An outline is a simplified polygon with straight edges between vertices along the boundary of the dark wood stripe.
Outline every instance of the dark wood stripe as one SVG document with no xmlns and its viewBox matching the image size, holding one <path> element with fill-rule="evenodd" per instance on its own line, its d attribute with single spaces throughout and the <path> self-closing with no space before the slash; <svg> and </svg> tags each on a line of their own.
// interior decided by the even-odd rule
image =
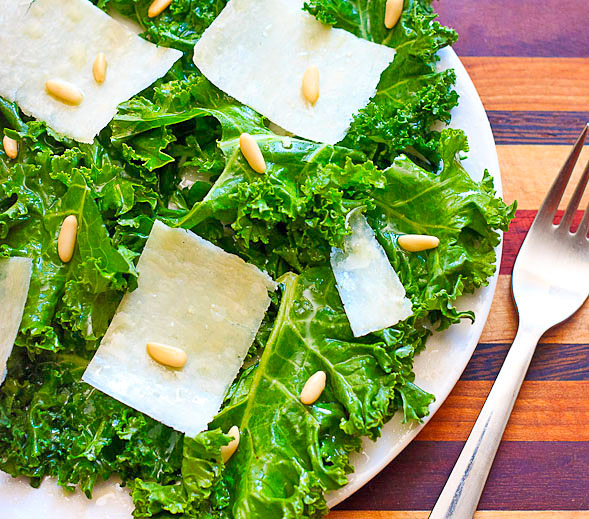
<svg viewBox="0 0 589 519">
<path fill-rule="evenodd" d="M 589 519 L 589 511 L 554 511 L 477 511 L 473 519 Z M 328 519 L 428 519 L 430 511 L 392 511 L 333 511 L 328 515 Z"/>
<path fill-rule="evenodd" d="M 500 270 L 500 274 L 511 274 L 515 260 L 523 242 L 537 213 L 537 210 L 518 210 L 515 217 L 511 222 L 509 230 L 504 236 L 504 243 L 503 252 Z M 583 217 L 584 211 L 578 210 L 573 221 L 573 229 L 574 231 Z M 555 224 L 559 224 L 563 214 L 563 210 L 559 210 L 554 221 Z"/>
<path fill-rule="evenodd" d="M 491 1 L 453 0 L 437 2 L 433 6 L 439 14 L 440 22 L 455 28 L 460 36 L 455 48 L 459 55 L 472 56 L 521 56 L 582 57 L 588 55 L 587 38 L 587 29 L 589 22 L 586 0 L 544 0 L 540 3 L 533 0 L 499 0 Z"/>
<path fill-rule="evenodd" d="M 537 213 L 537 210 L 517 210 L 515 218 L 511 222 L 508 232 L 504 234 L 503 245 L 503 250 L 500 269 L 500 274 L 511 274 L 516 257 L 528 231 Z"/>
<path fill-rule="evenodd" d="M 589 510 L 589 442 L 502 442 L 479 506 L 483 510 Z M 335 510 L 431 510 L 463 446 L 463 442 L 449 442 L 415 441 L 375 478 L 358 492 L 338 506 Z"/>
<path fill-rule="evenodd" d="M 526 378 L 529 381 L 589 381 L 589 344 L 543 344 L 537 349 Z M 479 344 L 475 352 L 461 378 L 464 381 L 473 381 L 480 380 L 491 381 L 495 379 L 511 345 L 512 344 Z"/>
<path fill-rule="evenodd" d="M 495 139 L 497 145 L 524 144 L 544 145 L 548 144 L 569 145 L 575 142 L 581 130 L 589 120 L 589 111 L 498 111 L 492 110 L 487 112 L 492 128 Z"/>
</svg>

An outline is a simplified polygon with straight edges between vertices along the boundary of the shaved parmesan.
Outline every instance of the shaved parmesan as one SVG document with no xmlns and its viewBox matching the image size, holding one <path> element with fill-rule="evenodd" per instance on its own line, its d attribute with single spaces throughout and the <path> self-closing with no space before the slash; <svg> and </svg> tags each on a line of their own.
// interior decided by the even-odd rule
<svg viewBox="0 0 589 519">
<path fill-rule="evenodd" d="M 349 223 L 352 233 L 345 238 L 344 250 L 333 248 L 331 255 L 331 264 L 336 280 L 338 290 L 354 335 L 357 337 L 392 326 L 412 315 L 411 301 L 405 297 L 405 290 L 389 261 L 385 251 L 378 242 L 373 231 L 362 214 L 357 210 L 350 214 Z"/>
<path fill-rule="evenodd" d="M 276 287 L 271 278 L 235 255 L 229 254 L 189 231 L 170 228 L 156 221 L 138 264 L 140 275 L 137 289 L 125 295 L 98 350 L 83 376 L 83 380 L 124 403 L 180 431 L 193 435 L 203 430 L 218 411 L 226 391 L 238 372 L 270 303 L 268 292 Z M 147 342 L 181 348 L 187 355 L 187 362 L 181 370 L 163 366 L 151 358 L 146 351 Z"/>
<path fill-rule="evenodd" d="M 110 121 L 116 112 L 117 105 L 144 89 L 166 73 L 182 55 L 180 51 L 159 47 L 144 40 L 126 26 L 116 21 L 86 0 L 0 0 L 0 47 L 3 53 L 0 63 L 0 95 L 17 103 L 24 112 L 44 121 L 58 133 L 82 142 L 90 142 Z M 70 106 L 57 100 L 46 92 L 45 83 L 51 79 L 59 79 L 73 84 L 84 94 L 80 106 Z M 104 84 L 97 83 L 92 72 L 93 63 L 100 52 L 104 53 L 108 62 L 108 70 Z"/>
<path fill-rule="evenodd" d="M 16 257 L 0 260 L 0 377 L 0 384 L 4 381 L 6 374 L 6 363 L 11 353 L 21 322 L 28 293 L 32 267 L 32 259 Z"/>
<path fill-rule="evenodd" d="M 305 0 L 231 0 L 195 45 L 194 62 L 207 78 L 219 88 L 238 100 L 256 110 L 284 129 L 302 137 L 334 145 L 343 138 L 355 113 L 366 105 L 375 93 L 381 74 L 393 60 L 395 53 L 394 49 L 358 38 L 347 31 L 327 27 L 302 10 Z M 311 66 L 317 66 L 320 77 L 320 89 L 318 101 L 314 105 L 306 100 L 302 91 L 302 82 L 305 71 Z"/>
</svg>

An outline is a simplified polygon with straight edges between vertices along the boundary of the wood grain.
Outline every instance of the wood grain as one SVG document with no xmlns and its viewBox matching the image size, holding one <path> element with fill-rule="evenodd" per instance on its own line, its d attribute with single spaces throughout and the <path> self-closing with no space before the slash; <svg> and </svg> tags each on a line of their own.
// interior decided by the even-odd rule
<svg viewBox="0 0 589 519">
<path fill-rule="evenodd" d="M 552 182 L 560 170 L 570 152 L 570 147 L 557 145 L 501 145 L 497 147 L 502 177 L 504 198 L 507 203 L 518 200 L 518 209 L 533 210 L 539 208 Z M 589 162 L 589 146 L 585 146 L 578 161 L 578 166 L 571 181 L 571 188 L 567 190 L 563 199 L 563 204 L 568 203 L 574 187 L 584 165 Z M 580 128 L 574 130 L 577 136 Z M 587 193 L 585 199 L 589 200 L 589 193 Z"/>
<path fill-rule="evenodd" d="M 589 344 L 549 344 L 543 343 L 536 351 L 526 377 L 530 381 L 589 381 Z M 477 346 L 474 354 L 462 375 L 461 380 L 469 380 L 474 381 L 479 380 L 494 381 L 512 343 L 496 343 L 488 344 L 482 343 Z"/>
<path fill-rule="evenodd" d="M 589 17 L 580 7 L 579 0 L 543 0 L 541 4 L 534 0 L 494 0 L 460 1 L 438 1 L 434 4 L 442 23 L 458 29 L 460 38 L 454 48 L 461 56 L 542 56 L 579 57 L 587 55 L 587 25 Z"/>
<path fill-rule="evenodd" d="M 474 519 L 589 519 L 589 511 L 479 511 L 475 513 Z M 333 511 L 327 517 L 327 519 L 427 519 L 429 515 L 430 511 Z"/>
<path fill-rule="evenodd" d="M 589 510 L 589 442 L 547 442 L 503 441 L 500 447 L 479 505 L 480 510 Z M 389 465 L 360 491 L 338 506 L 337 510 L 381 511 L 396 510 L 427 510 L 432 508 L 463 446 L 464 442 L 426 441 L 414 441 Z"/>
<path fill-rule="evenodd" d="M 504 441 L 589 441 L 589 402 L 587 398 L 589 391 L 589 381 L 525 381 L 522 388 L 503 438 Z M 416 439 L 424 441 L 466 441 L 472 427 L 492 386 L 492 381 L 459 381 L 444 404 L 422 431 Z"/>
<path fill-rule="evenodd" d="M 589 111 L 589 58 L 548 58 L 504 57 L 465 57 L 462 61 L 469 72 L 487 110 L 526 111 Z"/>
<path fill-rule="evenodd" d="M 589 120 L 589 111 L 507 111 L 495 110 L 487 112 L 496 144 L 501 145 L 526 145 L 530 144 L 537 145 L 565 145 L 572 146 L 576 140 L 581 130 Z"/>
<path fill-rule="evenodd" d="M 488 343 L 512 343 L 517 327 L 517 320 L 511 297 L 511 276 L 500 274 L 495 295 L 487 322 L 479 342 Z M 582 308 L 571 318 L 566 322 L 551 329 L 541 338 L 540 343 L 562 343 L 585 344 L 589 343 L 589 304 L 587 301 Z"/>
</svg>

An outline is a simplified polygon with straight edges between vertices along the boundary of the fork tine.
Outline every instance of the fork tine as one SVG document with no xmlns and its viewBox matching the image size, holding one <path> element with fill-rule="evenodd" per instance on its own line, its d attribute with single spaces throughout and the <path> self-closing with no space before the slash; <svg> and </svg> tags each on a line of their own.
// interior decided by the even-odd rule
<svg viewBox="0 0 589 519">
<path fill-rule="evenodd" d="M 572 173 L 581 151 L 589 128 L 589 124 L 584 127 L 569 156 L 551 187 L 538 212 L 536 219 L 540 219 L 552 221 Z"/>
<path fill-rule="evenodd" d="M 577 235 L 582 237 L 586 237 L 589 232 L 589 202 L 586 209 L 582 220 L 577 231 Z M 586 169 L 586 173 L 589 169 L 589 162 Z"/>
<path fill-rule="evenodd" d="M 570 201 L 560 224 L 561 228 L 568 231 L 570 228 L 578 207 L 580 203 L 589 180 L 589 160 L 585 167 L 585 169 L 578 183 L 574 193 Z"/>
</svg>

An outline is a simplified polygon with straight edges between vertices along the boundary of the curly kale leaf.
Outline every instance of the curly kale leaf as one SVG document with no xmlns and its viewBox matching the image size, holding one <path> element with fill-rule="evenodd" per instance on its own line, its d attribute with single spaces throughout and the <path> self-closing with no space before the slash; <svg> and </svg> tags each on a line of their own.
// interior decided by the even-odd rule
<svg viewBox="0 0 589 519">
<path fill-rule="evenodd" d="M 222 10 L 226 4 L 227 0 L 174 0 L 168 9 L 155 18 L 150 18 L 147 13 L 152 0 L 92 0 L 97 6 L 105 10 L 114 9 L 139 23 L 144 30 L 143 36 L 150 41 L 165 46 L 173 47 L 186 52 L 191 52 L 202 33 L 209 26 Z"/>
<path fill-rule="evenodd" d="M 19 335 L 16 344 L 27 348 L 31 354 L 43 350 L 76 350 L 80 348 L 95 348 L 129 283 L 133 285 L 136 275 L 133 260 L 140 251 L 136 245 L 113 240 L 121 215 L 132 217 L 140 214 L 153 215 L 159 201 L 155 183 L 150 184 L 127 173 L 97 140 L 93 145 L 80 144 L 74 147 L 70 142 L 57 140 L 42 123 L 24 120 L 13 105 L 3 102 L 1 124 L 6 124 L 5 132 L 19 139 L 19 155 L 17 163 L 0 157 L 0 256 L 26 256 L 33 259 L 33 275 Z M 67 215 L 75 215 L 79 224 L 74 255 L 70 263 L 63 263 L 58 257 L 56 243 L 63 220 Z"/>
<path fill-rule="evenodd" d="M 367 186 L 381 183 L 381 174 L 368 164 L 363 174 L 350 175 L 347 168 L 339 179 L 332 178 L 327 165 L 363 162 L 365 158 L 362 154 L 345 148 L 320 144 L 300 139 L 280 136 L 267 129 L 261 116 L 249 108 L 236 102 L 215 88 L 203 76 L 194 76 L 186 80 L 176 80 L 157 87 L 152 98 L 137 97 L 122 106 L 112 125 L 112 139 L 117 143 L 133 142 L 140 136 L 161 128 L 172 129 L 179 125 L 195 124 L 203 119 L 219 121 L 220 129 L 218 148 L 222 154 L 223 162 L 208 148 L 213 158 L 210 162 L 208 179 L 214 179 L 205 195 L 190 206 L 187 199 L 177 198 L 178 211 L 167 214 L 168 223 L 190 228 L 264 268 L 276 277 L 290 269 L 300 271 L 306 266 L 327 262 L 331 245 L 338 244 L 345 233 L 345 218 L 350 209 L 366 203 Z M 244 159 L 239 146 L 239 135 L 244 132 L 254 134 L 266 158 L 267 168 L 265 175 L 254 172 Z M 233 230 L 232 236 L 205 234 L 211 229 L 202 229 L 213 220 L 221 220 Z M 195 164 L 194 159 L 183 164 Z"/>
<path fill-rule="evenodd" d="M 226 506 L 228 499 L 227 488 L 222 480 L 223 466 L 221 451 L 221 447 L 227 445 L 232 438 L 222 433 L 218 428 L 201 433 L 193 438 L 185 437 L 183 445 L 183 456 L 180 475 L 180 479 L 171 484 L 161 484 L 137 479 L 133 484 L 132 498 L 136 508 L 134 512 L 134 517 L 151 517 L 162 518 L 173 514 L 188 518 L 218 517 L 218 510 Z"/>
<path fill-rule="evenodd" d="M 34 486 L 38 486 L 44 476 L 54 476 L 62 486 L 71 490 L 78 485 L 90 497 L 95 482 L 117 474 L 125 482 L 140 478 L 168 483 L 176 479 L 181 464 L 183 435 L 137 412 L 80 381 L 81 376 L 88 362 L 88 358 L 71 354 L 40 353 L 31 363 L 23 349 L 16 349 L 9 361 L 9 376 L 0 389 L 0 469 L 15 476 L 28 476 Z"/>
<path fill-rule="evenodd" d="M 166 487 L 163 500 L 170 516 L 248 519 L 255 517 L 322 517 L 327 511 L 324 492 L 344 486 L 352 469 L 349 455 L 360 448 L 362 435 L 376 440 L 383 426 L 399 410 L 406 421 L 423 419 L 434 397 L 414 384 L 413 361 L 431 333 L 430 322 L 443 328 L 473 314 L 458 311 L 454 305 L 458 296 L 487 283 L 495 268 L 495 247 L 499 241 L 498 230 L 506 228 L 515 210 L 496 198 L 490 178 L 486 175 L 481 182 L 472 181 L 456 157 L 467 148 L 463 133 L 447 129 L 441 133 L 440 150 L 444 166 L 439 173 L 428 172 L 402 156 L 383 172 L 367 164 L 329 165 L 322 170 L 324 177 L 310 181 L 320 186 L 345 188 L 357 184 L 370 194 L 367 215 L 412 300 L 414 315 L 390 328 L 358 339 L 353 336 L 329 267 L 308 268 L 300 274 L 287 274 L 282 278 L 283 294 L 271 333 L 258 362 L 244 371 L 230 390 L 223 407 L 211 426 L 226 430 L 237 424 L 241 433 L 240 446 L 227 465 L 214 492 L 204 505 L 199 494 L 191 505 L 178 486 Z M 409 254 L 397 245 L 398 236 L 407 233 L 423 233 L 439 235 L 442 244 L 437 249 Z M 300 403 L 299 394 L 310 376 L 320 370 L 327 374 L 327 385 L 316 403 L 307 406 Z M 162 487 L 152 488 L 155 502 L 161 502 Z"/>
<path fill-rule="evenodd" d="M 413 389 L 410 357 L 396 354 L 395 349 L 376 337 L 357 339 L 353 337 L 329 268 L 308 269 L 301 275 L 290 274 L 283 278 L 284 289 L 280 309 L 271 335 L 257 367 L 244 373 L 213 425 L 225 430 L 232 425 L 238 425 L 241 433 L 240 447 L 228 463 L 223 477 L 230 494 L 230 516 L 236 519 L 259 517 L 322 517 L 327 511 L 324 492 L 344 486 L 351 471 L 350 454 L 361 447 L 361 435 L 378 436 L 381 427 L 396 410 L 403 407 L 403 394 L 410 394 L 406 411 L 419 418 L 434 398 L 430 394 Z M 327 373 L 327 384 L 319 399 L 309 407 L 300 403 L 299 395 L 307 379 L 319 369 Z"/>
</svg>

